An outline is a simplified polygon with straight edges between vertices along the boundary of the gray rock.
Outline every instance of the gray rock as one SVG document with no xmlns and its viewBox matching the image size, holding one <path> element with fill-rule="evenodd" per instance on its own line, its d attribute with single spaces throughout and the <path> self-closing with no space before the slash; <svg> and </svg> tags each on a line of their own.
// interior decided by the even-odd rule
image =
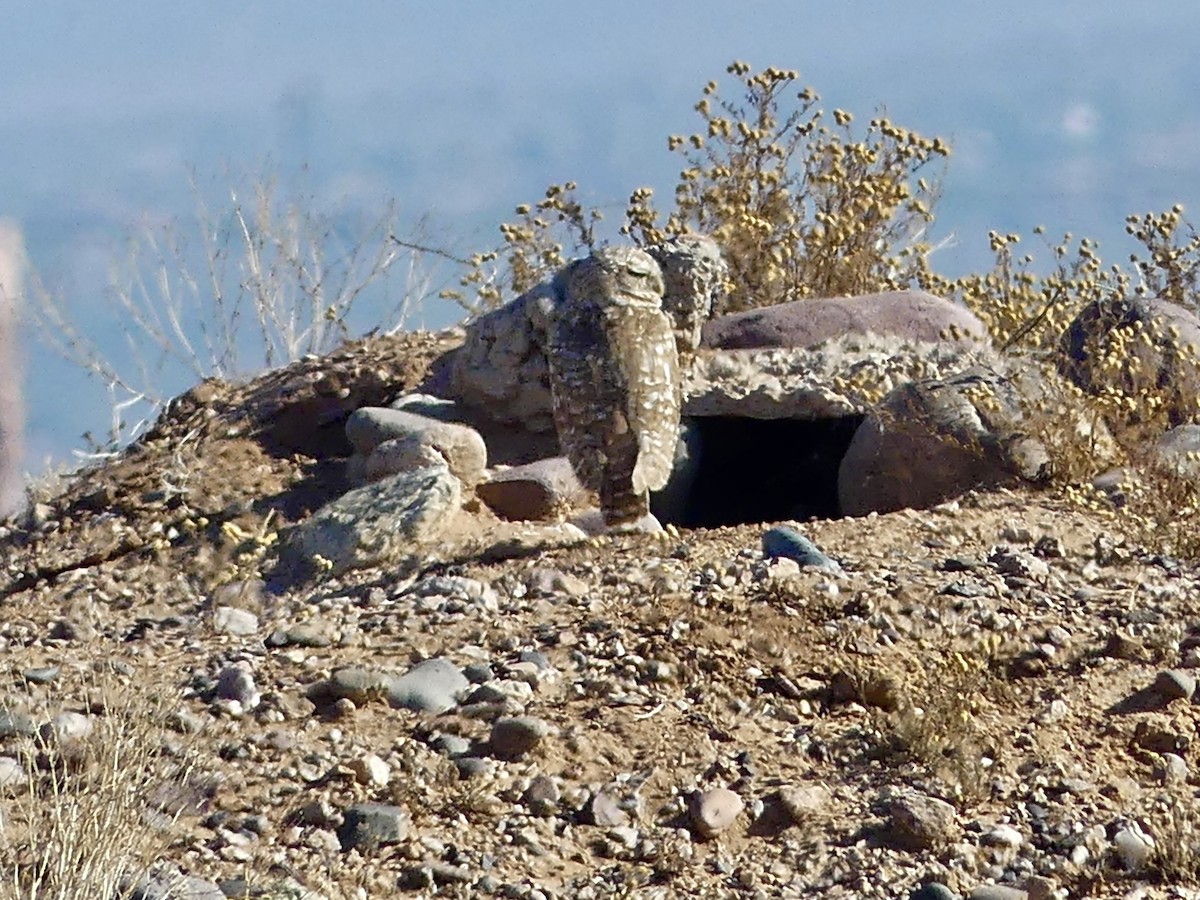
<svg viewBox="0 0 1200 900">
<path fill-rule="evenodd" d="M 491 769 L 491 763 L 486 759 L 474 756 L 455 757 L 453 761 L 461 780 L 466 780 L 484 774 Z"/>
<path fill-rule="evenodd" d="M 57 714 L 48 722 L 44 724 L 40 730 L 41 739 L 47 742 L 81 740 L 90 737 L 95 729 L 95 722 L 92 717 L 81 713 L 70 711 L 65 711 Z"/>
<path fill-rule="evenodd" d="M 557 456 L 505 469 L 495 470 L 486 481 L 478 485 L 477 494 L 501 518 L 512 520 L 554 521 L 561 518 L 582 502 L 587 494 L 566 457 Z"/>
<path fill-rule="evenodd" d="M 778 795 L 781 804 L 794 824 L 809 823 L 827 813 L 831 802 L 830 790 L 822 785 L 812 785 L 792 786 L 781 788 Z"/>
<path fill-rule="evenodd" d="M 61 670 L 59 666 L 47 666 L 29 669 L 22 671 L 22 676 L 28 683 L 43 685 L 53 682 L 59 675 Z"/>
<path fill-rule="evenodd" d="M 148 872 L 144 874 L 128 889 L 130 900 L 225 900 L 225 895 L 216 883 L 207 879 L 182 873 L 175 865 L 167 863 L 158 863 Z"/>
<path fill-rule="evenodd" d="M 1195 693 L 1196 685 L 1196 678 L 1190 673 L 1183 670 L 1174 669 L 1159 672 L 1152 685 L 1151 690 L 1168 702 L 1179 699 L 1190 700 Z"/>
<path fill-rule="evenodd" d="M 1200 481 L 1200 425 L 1191 424 L 1177 426 L 1166 432 L 1154 445 L 1154 454 L 1160 467 L 1170 472 L 1194 481 Z"/>
<path fill-rule="evenodd" d="M 320 567 L 318 558 L 328 562 L 334 575 L 356 568 L 397 562 L 413 554 L 419 546 L 438 538 L 460 506 L 462 484 L 446 467 L 431 467 L 413 472 L 399 474 L 348 492 L 325 506 L 292 530 L 286 547 L 286 556 L 293 566 L 311 571 Z"/>
<path fill-rule="evenodd" d="M 960 895 L 951 890 L 946 886 L 937 882 L 930 882 L 914 890 L 909 896 L 909 900 L 961 900 Z"/>
<path fill-rule="evenodd" d="M 241 636 L 253 635 L 258 630 L 259 624 L 258 617 L 253 613 L 246 610 L 229 606 L 218 606 L 213 615 L 213 628 L 218 632 Z"/>
<path fill-rule="evenodd" d="M 1097 394 L 1108 388 L 1116 387 L 1131 395 L 1149 393 L 1163 397 L 1168 427 L 1192 422 L 1200 411 L 1196 399 L 1200 391 L 1200 317 L 1189 310 L 1163 299 L 1135 298 L 1109 298 L 1093 301 L 1081 310 L 1060 339 L 1059 370 L 1087 393 Z M 1145 329 L 1146 341 L 1125 341 L 1119 345 L 1121 358 L 1132 363 L 1132 371 L 1117 373 L 1104 366 L 1105 355 L 1121 340 L 1132 335 L 1135 328 Z M 1142 403 L 1108 424 L 1119 433 L 1153 424 L 1143 422 Z"/>
<path fill-rule="evenodd" d="M 310 700 L 320 705 L 330 704 L 339 700 L 348 699 L 360 707 L 371 701 L 386 697 L 393 677 L 380 671 L 359 667 L 347 667 L 334 671 L 329 678 L 311 685 L 306 693 Z"/>
<path fill-rule="evenodd" d="M 402 444 L 394 445 L 396 459 L 403 459 L 406 449 L 415 444 L 427 446 L 441 454 L 452 473 L 467 486 L 472 486 L 480 481 L 487 466 L 487 449 L 481 435 L 469 426 L 439 421 L 409 411 L 365 406 L 352 413 L 346 423 L 346 435 L 358 453 L 368 456 L 367 468 L 369 477 L 376 451 L 389 441 L 400 440 Z M 382 459 L 375 462 L 375 469 L 383 474 L 387 468 Z"/>
<path fill-rule="evenodd" d="M 338 832 L 338 837 L 343 850 L 357 849 L 361 851 L 374 849 L 382 845 L 398 843 L 406 839 L 410 829 L 411 818 L 403 808 L 394 805 L 368 802 L 355 804 L 345 810 L 343 823 Z"/>
<path fill-rule="evenodd" d="M 216 696 L 221 699 L 235 701 L 240 704 L 243 709 L 248 711 L 257 707 L 261 701 L 261 695 L 255 683 L 252 672 L 246 664 L 236 664 L 222 669 L 218 676 L 216 690 Z"/>
<path fill-rule="evenodd" d="M 437 362 L 432 380 L 432 393 L 454 400 L 475 417 L 497 425 L 515 427 L 532 434 L 555 435 L 547 360 L 545 354 L 549 317 L 563 294 L 562 277 L 539 285 L 515 300 L 468 323 L 463 346 Z"/>
<path fill-rule="evenodd" d="M 32 718 L 25 712 L 0 708 L 0 739 L 7 739 L 13 737 L 25 737 L 32 736 L 36 731 L 36 727 Z"/>
<path fill-rule="evenodd" d="M 714 788 L 709 790 L 693 793 L 689 805 L 689 811 L 692 822 L 697 832 L 703 837 L 712 838 L 729 828 L 733 824 L 744 809 L 744 803 L 738 794 L 726 788 Z"/>
<path fill-rule="evenodd" d="M 592 823 L 600 827 L 617 827 L 627 825 L 631 819 L 629 813 L 623 806 L 617 796 L 610 791 L 601 789 L 594 794 L 589 803 L 588 810 Z"/>
<path fill-rule="evenodd" d="M 911 344 L 893 336 L 866 335 L 835 338 L 814 348 L 779 348 L 759 350 L 703 350 L 683 383 L 683 417 L 690 418 L 715 416 L 740 418 L 812 420 L 841 418 L 865 413 L 890 391 L 913 380 L 940 378 L 995 357 L 990 350 L 947 343 Z"/>
<path fill-rule="evenodd" d="M 416 437 L 389 439 L 376 446 L 366 457 L 362 458 L 360 483 L 375 481 L 396 474 L 433 466 L 447 465 L 448 461 L 441 452 Z M 358 462 L 350 462 L 351 471 L 357 471 Z"/>
<path fill-rule="evenodd" d="M 1153 855 L 1155 844 L 1153 838 L 1148 835 L 1134 822 L 1117 832 L 1113 838 L 1113 844 L 1117 854 L 1126 868 L 1131 871 L 1137 871 L 1145 867 Z"/>
<path fill-rule="evenodd" d="M 321 623 L 308 622 L 292 625 L 282 629 L 278 629 L 266 638 L 264 642 L 268 647 L 280 647 L 295 646 L 309 648 L 321 648 L 329 646 L 332 642 L 328 626 Z"/>
<path fill-rule="evenodd" d="M 18 760 L 9 756 L 0 756 L 0 789 L 11 787 L 15 785 L 27 783 L 30 777 L 22 763 Z"/>
<path fill-rule="evenodd" d="M 489 741 L 490 750 L 494 756 L 500 759 L 511 760 L 518 759 L 528 754 L 550 733 L 550 727 L 544 720 L 530 716 L 518 716 L 498 719 L 493 725 Z"/>
<path fill-rule="evenodd" d="M 989 884 L 979 886 L 973 889 L 968 896 L 970 900 L 1028 900 L 1028 893 L 1024 890 L 1006 885 Z"/>
<path fill-rule="evenodd" d="M 439 714 L 447 711 L 457 704 L 459 695 L 469 689 L 470 683 L 459 667 L 449 660 L 441 657 L 426 660 L 416 665 L 404 675 L 390 680 L 387 687 L 388 702 L 395 707 Z"/>
<path fill-rule="evenodd" d="M 703 346 L 716 349 L 738 349 L 780 347 L 811 347 L 848 335 L 886 335 L 917 343 L 953 342 L 984 345 L 990 341 L 983 323 L 966 308 L 921 291 L 904 290 L 849 297 L 805 299 L 713 318 L 703 329 Z"/>
<path fill-rule="evenodd" d="M 945 801 L 912 791 L 903 791 L 894 795 L 886 801 L 887 826 L 883 836 L 900 849 L 916 851 L 926 851 L 946 846 L 956 840 L 960 832 L 954 807 Z"/>
<path fill-rule="evenodd" d="M 793 560 L 802 567 L 812 567 L 840 571 L 840 565 L 822 552 L 807 538 L 794 528 L 787 526 L 775 526 L 764 532 L 762 539 L 763 554 L 768 559 L 784 558 Z"/>
<path fill-rule="evenodd" d="M 543 774 L 534 777 L 522 795 L 522 801 L 535 815 L 544 816 L 551 816 L 558 810 L 561 798 L 561 792 L 555 779 Z"/>
<path fill-rule="evenodd" d="M 1046 449 L 1024 433 L 1022 398 L 1012 380 L 992 370 L 972 368 L 951 377 L 911 382 L 891 392 L 866 418 L 856 432 L 841 462 L 838 475 L 838 496 L 842 514 L 854 516 L 912 508 L 928 508 L 974 488 L 986 488 L 1014 482 L 1042 483 L 1049 474 L 1050 462 Z"/>
</svg>

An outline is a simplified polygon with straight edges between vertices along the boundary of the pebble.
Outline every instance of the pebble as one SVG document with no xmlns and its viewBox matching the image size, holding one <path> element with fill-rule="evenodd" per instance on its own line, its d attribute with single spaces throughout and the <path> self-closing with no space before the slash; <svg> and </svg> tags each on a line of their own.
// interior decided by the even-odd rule
<svg viewBox="0 0 1200 900">
<path fill-rule="evenodd" d="M 216 695 L 219 699 L 238 702 L 242 709 L 248 711 L 256 708 L 261 703 L 261 695 L 257 688 L 252 674 L 247 665 L 239 663 L 225 668 L 218 675 L 216 690 Z"/>
<path fill-rule="evenodd" d="M 472 756 L 464 756 L 453 759 L 453 761 L 458 771 L 460 779 L 464 780 L 481 775 L 489 771 L 490 767 L 489 761 L 483 758 Z"/>
<path fill-rule="evenodd" d="M 1152 685 L 1151 690 L 1168 702 L 1178 699 L 1190 700 L 1195 692 L 1196 684 L 1195 677 L 1184 670 L 1173 669 L 1159 672 Z"/>
<path fill-rule="evenodd" d="M 1137 871 L 1143 868 L 1150 860 L 1154 851 L 1154 841 L 1136 823 L 1132 823 L 1114 834 L 1113 843 L 1118 855 L 1127 869 L 1131 871 Z"/>
<path fill-rule="evenodd" d="M 343 823 L 337 834 L 343 850 L 358 849 L 372 849 L 381 845 L 401 842 L 408 836 L 411 820 L 407 812 L 401 807 L 389 804 L 367 802 L 352 805 L 345 810 Z"/>
<path fill-rule="evenodd" d="M 894 797 L 887 803 L 887 814 L 890 826 L 888 837 L 902 849 L 915 850 L 931 850 L 948 844 L 957 838 L 959 831 L 955 808 L 945 801 L 915 792 L 906 792 Z"/>
<path fill-rule="evenodd" d="M 780 789 L 778 795 L 781 804 L 795 824 L 800 824 L 811 821 L 826 812 L 831 799 L 829 790 L 822 785 L 807 785 L 803 786 L 791 786 Z"/>
<path fill-rule="evenodd" d="M 549 776 L 543 774 L 534 777 L 522 795 L 522 801 L 535 815 L 544 816 L 551 816 L 557 811 L 561 798 L 561 792 L 556 781 Z"/>
<path fill-rule="evenodd" d="M 711 838 L 724 831 L 733 824 L 744 809 L 744 803 L 738 794 L 726 788 L 716 788 L 693 794 L 689 806 L 690 815 L 697 832 L 704 837 Z"/>
<path fill-rule="evenodd" d="M 419 663 L 404 675 L 391 680 L 387 689 L 388 702 L 394 707 L 439 714 L 450 710 L 457 704 L 459 695 L 469 687 L 469 681 L 458 667 L 447 658 L 435 657 Z"/>
<path fill-rule="evenodd" d="M 140 900 L 225 900 L 225 895 L 217 883 L 197 876 L 185 875 L 173 864 L 159 863 L 149 872 L 141 876 L 128 894 Z"/>
<path fill-rule="evenodd" d="M 945 885 L 938 882 L 930 882 L 914 890 L 909 896 L 909 900 L 961 900 L 960 896 Z"/>
<path fill-rule="evenodd" d="M 219 606 L 213 614 L 213 627 L 217 632 L 240 636 L 247 636 L 255 634 L 259 627 L 258 617 L 253 613 L 247 610 L 229 606 Z"/>
<path fill-rule="evenodd" d="M 628 813 L 620 804 L 617 798 L 611 793 L 601 789 L 591 798 L 590 807 L 591 819 L 594 824 L 601 827 L 617 827 L 627 824 L 630 818 Z"/>
<path fill-rule="evenodd" d="M 795 529 L 787 526 L 776 526 L 765 531 L 762 538 L 762 548 L 764 556 L 768 559 L 783 558 L 793 560 L 802 567 L 814 567 L 840 572 L 841 568 L 837 562 L 825 554 L 812 542 Z"/>
<path fill-rule="evenodd" d="M 430 744 L 436 750 L 450 757 L 463 756 L 471 750 L 471 742 L 466 738 L 453 734 L 439 733 L 431 739 Z"/>
<path fill-rule="evenodd" d="M 1024 841 L 1022 834 L 1016 828 L 1006 824 L 996 826 L 985 833 L 980 842 L 986 846 L 1014 848 L 1020 847 Z"/>
<path fill-rule="evenodd" d="M 292 646 L 307 648 L 322 648 L 331 645 L 332 639 L 327 626 L 320 622 L 311 622 L 292 625 L 286 628 L 273 631 L 264 642 L 268 647 L 277 648 Z"/>
<path fill-rule="evenodd" d="M 0 739 L 5 739 L 13 737 L 25 737 L 32 736 L 36 730 L 33 720 L 28 714 L 18 711 L 0 709 Z"/>
<path fill-rule="evenodd" d="M 32 684 L 44 685 L 52 682 L 60 675 L 60 667 L 56 666 L 47 666 L 45 667 L 33 668 L 22 671 L 22 677 L 28 682 Z"/>
<path fill-rule="evenodd" d="M 22 763 L 13 757 L 5 756 L 0 756 L 0 788 L 4 788 L 18 784 L 25 784 L 28 780 L 28 776 Z"/>
<path fill-rule="evenodd" d="M 550 731 L 549 725 L 539 718 L 528 716 L 518 716 L 498 719 L 493 725 L 489 742 L 492 754 L 498 758 L 509 760 L 520 758 L 532 751 Z"/>
<path fill-rule="evenodd" d="M 1028 900 L 1028 893 L 1024 890 L 1006 885 L 991 884 L 979 886 L 973 889 L 968 896 L 970 900 Z"/>
<path fill-rule="evenodd" d="M 384 787 L 390 782 L 390 767 L 377 755 L 372 753 L 351 761 L 348 766 L 355 776 L 356 780 L 361 784 Z"/>
<path fill-rule="evenodd" d="M 92 717 L 77 712 L 65 711 L 57 714 L 41 728 L 40 733 L 43 740 L 49 742 L 53 740 L 72 740 L 85 739 L 93 733 L 95 725 Z"/>
</svg>

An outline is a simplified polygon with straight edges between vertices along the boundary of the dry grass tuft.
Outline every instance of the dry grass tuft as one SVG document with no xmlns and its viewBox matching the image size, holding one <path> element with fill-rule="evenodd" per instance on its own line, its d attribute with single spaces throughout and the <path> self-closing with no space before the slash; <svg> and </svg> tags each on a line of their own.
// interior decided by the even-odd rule
<svg viewBox="0 0 1200 900">
<path fill-rule="evenodd" d="M 172 826 L 187 804 L 173 803 L 191 775 L 191 757 L 165 729 L 168 710 L 165 697 L 131 695 L 129 686 L 112 685 L 94 690 L 92 706 L 104 710 L 95 719 L 95 730 L 88 738 L 60 740 L 48 731 L 26 741 L 17 754 L 26 778 L 11 788 L 4 806 L 5 825 L 0 835 L 0 897 L 13 900 L 73 900 L 132 897 L 137 879 L 147 873 L 172 842 Z"/>
</svg>

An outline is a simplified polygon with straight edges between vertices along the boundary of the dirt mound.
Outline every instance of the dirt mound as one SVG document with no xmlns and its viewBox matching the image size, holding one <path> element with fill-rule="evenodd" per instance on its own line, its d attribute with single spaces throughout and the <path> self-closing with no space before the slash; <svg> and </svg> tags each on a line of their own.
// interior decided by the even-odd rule
<svg viewBox="0 0 1200 900">
<path fill-rule="evenodd" d="M 902 897 L 933 881 L 963 893 L 993 881 L 1039 896 L 1170 896 L 1164 884 L 1195 884 L 1197 857 L 1190 749 L 1197 731 L 1191 667 L 1199 663 L 1197 567 L 1127 547 L 1114 519 L 1042 493 L 977 493 L 928 511 L 802 523 L 802 531 L 842 566 L 839 573 L 762 559 L 762 525 L 609 537 L 533 552 L 497 552 L 495 540 L 410 570 L 368 569 L 275 589 L 265 582 L 282 532 L 343 491 L 344 417 L 414 386 L 454 336 L 421 334 L 369 339 L 238 386 L 210 381 L 181 396 L 136 444 L 107 464 L 80 473 L 5 539 L 0 561 L 8 578 L 0 624 L 9 676 L 0 697 L 0 756 L 25 761 L 32 728 L 66 710 L 96 724 L 89 745 L 126 740 L 104 726 L 117 720 L 140 722 L 136 740 L 170 752 L 151 754 L 149 786 L 168 778 L 171 758 L 191 760 L 168 805 L 146 785 L 160 857 L 195 877 L 188 890 L 216 881 L 227 896 L 686 896 Z M 20 837 L 77 785 L 59 797 L 5 786 L 4 825 L 14 863 L 30 863 Z M 31 763 L 43 788 L 61 746 Z"/>
</svg>

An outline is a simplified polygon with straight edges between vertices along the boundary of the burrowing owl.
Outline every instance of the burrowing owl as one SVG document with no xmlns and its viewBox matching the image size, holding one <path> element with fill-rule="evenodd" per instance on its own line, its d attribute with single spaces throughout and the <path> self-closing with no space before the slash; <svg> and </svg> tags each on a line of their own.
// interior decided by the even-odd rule
<svg viewBox="0 0 1200 900">
<path fill-rule="evenodd" d="M 663 487 L 671 473 L 680 421 L 681 408 L 678 353 L 671 318 L 662 311 L 663 281 L 658 263 L 642 249 L 606 248 L 573 265 L 550 332 L 548 354 L 555 423 L 561 446 L 583 484 L 598 493 L 607 526 L 629 525 L 649 513 L 649 492 Z"/>
<path fill-rule="evenodd" d="M 702 327 L 711 315 L 715 304 L 723 294 L 728 268 L 715 241 L 707 236 L 696 234 L 683 234 L 647 249 L 661 267 L 664 279 L 663 309 L 673 320 L 681 367 L 687 370 L 700 343 Z"/>
</svg>

